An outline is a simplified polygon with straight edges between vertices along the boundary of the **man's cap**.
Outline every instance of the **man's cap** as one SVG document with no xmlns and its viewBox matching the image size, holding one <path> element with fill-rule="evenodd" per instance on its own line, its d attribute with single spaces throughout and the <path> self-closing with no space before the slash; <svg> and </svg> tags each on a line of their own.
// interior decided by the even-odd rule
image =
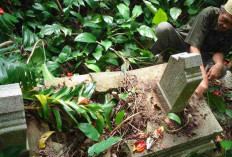
<svg viewBox="0 0 232 157">
<path fill-rule="evenodd" d="M 225 5 L 225 9 L 231 16 L 232 14 L 232 0 L 228 0 L 226 4 Z"/>
</svg>

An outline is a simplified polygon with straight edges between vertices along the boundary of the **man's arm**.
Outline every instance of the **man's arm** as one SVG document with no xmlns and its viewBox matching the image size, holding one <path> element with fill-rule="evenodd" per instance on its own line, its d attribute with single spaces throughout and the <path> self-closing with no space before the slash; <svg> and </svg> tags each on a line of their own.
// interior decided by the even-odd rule
<svg viewBox="0 0 232 157">
<path fill-rule="evenodd" d="M 221 74 L 224 64 L 223 65 L 224 60 L 224 56 L 223 53 L 218 53 L 220 52 L 216 53 L 215 53 L 212 58 L 214 63 L 215 63 L 211 68 L 208 73 L 207 72 L 208 78 L 209 80 L 218 78 Z"/>
<path fill-rule="evenodd" d="M 208 77 L 203 64 L 200 66 L 200 67 L 202 74 L 203 79 L 195 91 L 195 93 L 198 97 L 202 97 L 204 93 L 208 88 Z M 195 53 L 200 54 L 200 50 L 196 47 L 192 46 L 190 46 L 190 53 Z M 217 60 L 216 58 L 215 60 Z"/>
</svg>

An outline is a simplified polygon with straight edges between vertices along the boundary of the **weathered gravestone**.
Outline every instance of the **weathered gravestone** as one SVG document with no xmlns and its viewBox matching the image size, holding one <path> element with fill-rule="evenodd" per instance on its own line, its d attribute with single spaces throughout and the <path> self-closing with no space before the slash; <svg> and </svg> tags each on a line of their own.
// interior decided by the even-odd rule
<svg viewBox="0 0 232 157">
<path fill-rule="evenodd" d="M 173 83 L 172 79 L 165 79 L 164 70 L 171 65 L 164 64 L 160 64 L 155 66 L 129 71 L 125 73 L 121 72 L 113 72 L 93 73 L 86 75 L 76 76 L 69 78 L 62 78 L 44 81 L 46 86 L 56 85 L 57 86 L 63 85 L 74 86 L 81 82 L 96 82 L 96 92 L 107 92 L 124 86 L 122 83 L 126 76 L 136 76 L 137 82 L 135 85 L 137 96 L 139 99 L 139 104 L 145 104 L 144 108 L 145 108 L 149 115 L 153 115 L 155 118 L 148 121 L 146 131 L 151 134 L 156 129 L 160 127 L 160 125 L 164 125 L 164 120 L 167 114 L 164 110 L 162 102 L 159 98 L 160 94 L 156 92 L 155 88 L 160 81 L 162 75 L 169 85 Z M 215 147 L 212 139 L 223 130 L 212 113 L 204 99 L 199 100 L 192 96 L 188 102 L 189 106 L 193 110 L 192 117 L 197 125 L 190 131 L 193 135 L 192 137 L 184 136 L 186 135 L 180 136 L 164 131 L 163 138 L 156 141 L 149 151 L 145 149 L 142 153 L 134 152 L 132 144 L 135 144 L 136 140 L 127 140 L 128 156 L 146 156 L 169 157 L 175 156 L 178 157 L 183 157 L 192 152 L 202 152 L 210 150 Z M 182 77 L 189 76 L 186 78 L 193 78 L 196 76 L 197 83 L 187 88 L 180 86 L 182 85 L 177 86 L 182 91 L 188 92 L 190 97 L 202 77 L 198 73 L 200 68 L 201 60 L 197 54 L 195 59 L 188 59 L 194 56 L 191 54 L 183 54 L 189 63 L 186 63 L 186 61 L 183 57 L 178 60 L 183 63 L 182 64 L 175 62 L 176 63 L 174 68 L 178 71 L 178 68 L 181 70 L 177 73 L 173 73 L 172 75 L 174 79 L 180 76 L 176 76 L 182 74 Z M 183 93 L 176 90 L 174 91 L 175 86 L 174 85 L 171 92 L 177 92 L 176 98 L 179 98 Z M 187 98 L 181 100 L 181 102 L 185 102 Z M 194 61 L 197 63 L 192 63 Z"/>
<path fill-rule="evenodd" d="M 4 85 L 0 86 L 0 150 L 3 149 L 7 148 L 11 146 L 21 146 L 25 148 L 27 148 L 27 139 L 26 137 L 27 133 L 27 129 L 25 117 L 24 108 L 21 89 L 20 90 L 19 84 L 11 84 L 9 85 Z"/>
<path fill-rule="evenodd" d="M 201 81 L 202 80 L 202 76 L 200 68 L 200 65 L 202 65 L 201 55 L 200 54 L 190 53 L 192 54 L 186 53 L 182 53 L 180 54 L 172 55 L 169 60 L 168 64 L 161 79 L 159 83 L 157 83 L 157 91 L 162 102 L 162 106 L 164 109 L 166 113 L 173 112 L 173 113 L 177 113 L 183 111 L 186 106 L 186 102 L 191 96 Z"/>
</svg>

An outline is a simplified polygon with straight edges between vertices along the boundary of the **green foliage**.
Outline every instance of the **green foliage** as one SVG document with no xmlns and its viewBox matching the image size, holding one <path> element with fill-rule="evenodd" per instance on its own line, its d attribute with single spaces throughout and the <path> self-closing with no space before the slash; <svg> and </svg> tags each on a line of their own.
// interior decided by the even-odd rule
<svg viewBox="0 0 232 157">
<path fill-rule="evenodd" d="M 179 116 L 173 113 L 169 113 L 167 116 L 168 118 L 173 120 L 179 124 L 181 125 L 181 121 Z"/>
<path fill-rule="evenodd" d="M 121 110 L 116 116 L 115 121 L 116 125 L 118 125 L 123 121 L 125 110 Z"/>
<path fill-rule="evenodd" d="M 168 18 L 166 13 L 160 8 L 156 13 L 152 21 L 153 23 L 157 25 L 162 22 L 167 22 Z"/>
<path fill-rule="evenodd" d="M 232 141 L 223 141 L 221 142 L 220 143 L 221 147 L 226 151 L 231 150 L 232 146 Z"/>
<path fill-rule="evenodd" d="M 201 1 L 195 0 L 189 0 L 185 1 L 177 0 L 170 1 L 154 0 L 133 1 L 127 0 L 116 1 L 83 0 L 67 0 L 61 1 L 59 7 L 56 1 L 50 1 L 33 0 L 29 2 L 25 1 L 13 1 L 11 5 L 3 1 L 2 6 L 6 13 L 0 16 L 0 43 L 10 40 L 14 41 L 14 45 L 2 48 L 0 48 L 0 53 L 5 53 L 7 58 L 11 53 L 21 55 L 20 62 L 26 63 L 28 59 L 32 63 L 30 56 L 38 56 L 37 63 L 33 62 L 32 66 L 46 79 L 63 76 L 69 72 L 74 73 L 84 74 L 92 71 L 99 72 L 108 70 L 113 71 L 117 70 L 121 67 L 121 71 L 126 71 L 131 67 L 136 68 L 146 66 L 147 62 L 153 63 L 157 60 L 149 50 L 150 46 L 157 40 L 155 33 L 155 29 L 160 22 L 168 21 L 177 26 L 180 26 L 187 22 L 189 18 L 197 13 L 203 8 L 209 5 L 219 6 L 219 0 L 213 1 L 205 0 Z"/>
<path fill-rule="evenodd" d="M 98 139 L 100 136 L 100 135 L 96 129 L 90 124 L 86 123 L 79 123 L 77 127 L 78 128 L 88 137 L 95 141 L 98 141 Z"/>
<path fill-rule="evenodd" d="M 126 92 L 122 92 L 124 93 L 119 94 L 119 98 L 123 100 L 127 100 L 128 96 L 128 93 Z"/>
<path fill-rule="evenodd" d="M 8 58 L 0 58 L 0 83 L 1 85 L 15 83 L 20 83 L 25 90 L 28 90 L 33 88 L 36 84 L 36 74 L 34 68 L 32 68 L 19 61 L 17 56 L 12 56 Z"/>
<path fill-rule="evenodd" d="M 15 157 L 20 155 L 20 153 L 22 153 L 25 149 L 25 148 L 18 146 L 14 146 L 10 147 L 6 149 L 0 151 L 0 157 Z"/>
<path fill-rule="evenodd" d="M 104 140 L 100 142 L 95 144 L 88 149 L 88 152 L 89 156 L 94 156 L 94 155 L 98 156 L 100 153 L 104 151 L 111 146 L 117 142 L 121 140 L 121 138 L 119 137 L 111 137 L 106 140 Z"/>
<path fill-rule="evenodd" d="M 212 93 L 208 91 L 207 92 L 207 101 L 211 108 L 215 108 L 220 112 L 222 113 L 226 111 L 226 104 L 223 99 L 219 96 Z"/>
<path fill-rule="evenodd" d="M 107 95 L 106 96 L 104 104 L 96 103 L 90 103 L 86 104 L 78 101 L 80 97 L 81 98 L 90 99 L 93 94 L 95 87 L 95 83 L 91 83 L 83 85 L 82 83 L 72 88 L 68 87 L 63 88 L 54 93 L 54 87 L 50 87 L 49 89 L 40 88 L 40 91 L 23 92 L 23 98 L 25 99 L 32 100 L 36 102 L 33 107 L 37 107 L 39 116 L 49 122 L 56 126 L 57 130 L 62 131 L 64 128 L 67 129 L 74 127 L 78 128 L 85 133 L 86 136 L 96 141 L 97 141 L 99 137 L 99 133 L 101 133 L 106 125 L 110 129 L 111 129 L 109 116 L 111 111 L 115 104 L 113 100 L 109 99 Z M 91 125 L 89 125 L 96 121 L 96 129 Z M 85 121 L 82 119 L 85 118 Z M 89 123 L 82 123 L 87 122 Z"/>
</svg>

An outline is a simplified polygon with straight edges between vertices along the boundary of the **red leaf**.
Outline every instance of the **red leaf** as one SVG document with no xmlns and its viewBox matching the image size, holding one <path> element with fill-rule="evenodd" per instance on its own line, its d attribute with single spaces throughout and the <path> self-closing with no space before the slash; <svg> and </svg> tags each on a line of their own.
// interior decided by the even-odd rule
<svg viewBox="0 0 232 157">
<path fill-rule="evenodd" d="M 213 91 L 213 94 L 218 95 L 220 95 L 220 92 L 218 91 Z"/>
<path fill-rule="evenodd" d="M 73 76 L 73 74 L 69 72 L 67 72 L 67 76 L 69 77 Z"/>
<path fill-rule="evenodd" d="M 3 15 L 5 13 L 0 7 L 0 14 Z"/>
<path fill-rule="evenodd" d="M 227 66 L 228 64 L 228 62 L 224 61 L 224 65 Z"/>
<path fill-rule="evenodd" d="M 89 102 L 89 99 L 88 99 L 84 97 L 81 97 L 81 95 L 78 99 L 78 104 L 86 104 L 86 106 Z"/>
<path fill-rule="evenodd" d="M 136 143 L 136 147 L 134 144 L 134 148 L 133 151 L 142 152 L 146 147 L 145 141 L 137 141 Z"/>
</svg>

